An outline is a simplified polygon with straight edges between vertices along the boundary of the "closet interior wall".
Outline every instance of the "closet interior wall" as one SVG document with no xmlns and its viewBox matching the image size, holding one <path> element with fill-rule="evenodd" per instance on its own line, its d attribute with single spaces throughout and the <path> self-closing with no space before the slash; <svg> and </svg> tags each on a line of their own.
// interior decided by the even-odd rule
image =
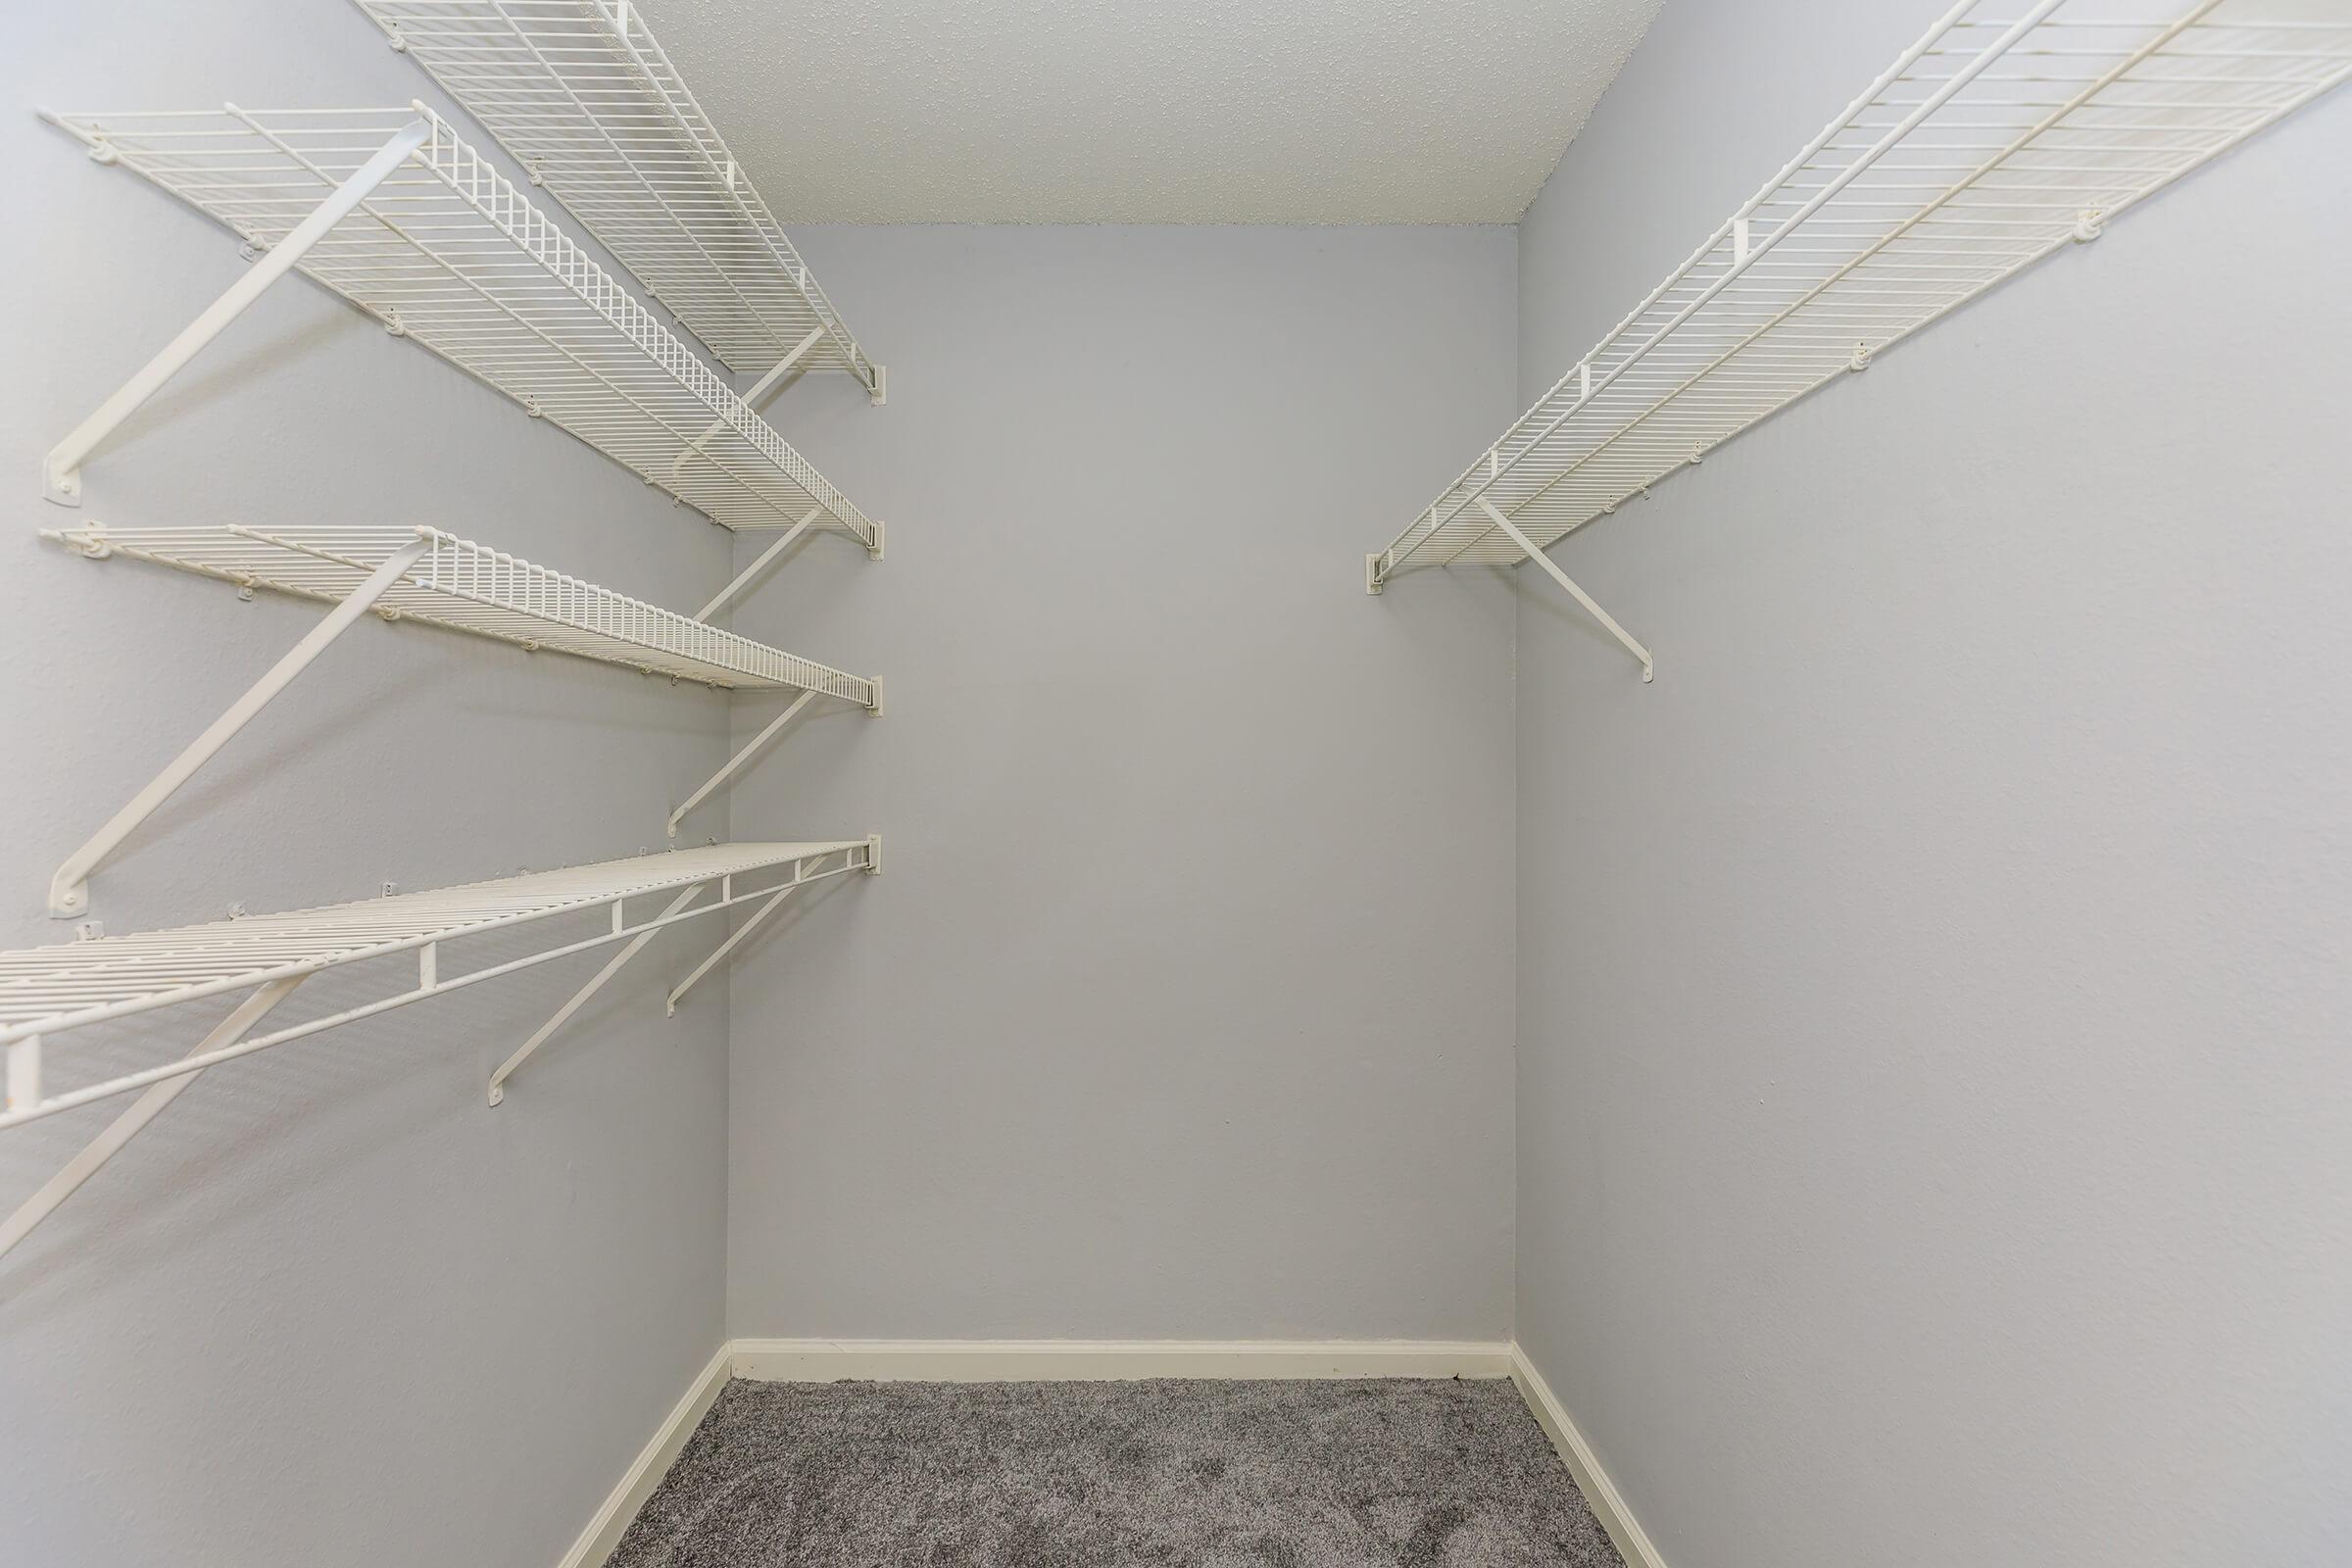
<svg viewBox="0 0 2352 1568">
<path fill-rule="evenodd" d="M 1658 651 L 1653 686 L 1549 582 L 1519 569 L 1520 1017 L 1517 1334 L 1671 1563 L 1970 1562 L 2300 1563 L 2342 1561 L 2343 1324 L 2352 1308 L 2352 1221 L 2339 1167 L 2352 1128 L 2344 1066 L 2352 861 L 2343 819 L 2352 534 L 2341 528 L 2352 209 L 2352 99 L 2339 91 L 2045 264 L 1570 537 L 1554 558 Z M 1677 0 L 1664 9 L 1522 225 L 1520 398 L 1530 402 L 1944 8 L 1942 0 L 1813 0 L 1799 7 Z"/>
<path fill-rule="evenodd" d="M 13 1559 L 27 1562 L 553 1562 L 720 1341 L 724 1268 L 725 990 L 714 978 L 665 1020 L 662 1000 L 710 945 L 696 934 L 659 940 L 552 1043 L 495 1112 L 483 1104 L 490 1070 L 574 991 L 596 959 L 531 970 L 209 1074 L 9 1257 L 0 1301 L 1 1511 Z M 121 562 L 95 564 L 39 538 L 40 527 L 427 522 L 689 613 L 729 574 L 729 536 L 569 436 L 299 277 L 279 283 L 92 458 L 80 510 L 45 504 L 36 481 L 42 452 L 240 273 L 234 236 L 138 179 L 92 167 L 33 107 L 242 103 L 251 108 L 444 100 L 353 5 L 237 0 L 192 8 L 101 0 L 24 11 L 0 59 L 0 176 L 24 216 L 5 256 L 13 373 L 0 384 L 0 533 L 9 834 L 0 840 L 0 946 L 60 942 L 74 933 L 42 910 L 48 874 L 83 834 L 322 614 L 320 605 Z M 367 617 L 107 863 L 92 892 L 110 933 L 368 896 L 662 850 L 666 813 L 726 758 L 728 697 L 610 666 Z M 18 1129 L 0 1141 L 0 1191 L 11 1208 L 122 1107 L 118 1101 Z M 143 1064 L 186 1049 L 189 1024 L 174 1011 L 142 1038 L 104 1064 Z M 287 1005 L 320 1013 L 364 995 L 327 976 Z M 529 933 L 480 944 L 482 962 L 528 950 Z M 724 803 L 696 813 L 699 834 L 727 834 Z M 451 115 L 487 156 L 496 144 Z"/>
<path fill-rule="evenodd" d="M 812 545 L 747 604 L 736 626 L 889 671 L 889 718 L 821 718 L 736 787 L 739 822 L 783 810 L 885 825 L 890 873 L 802 912 L 790 965 L 739 967 L 734 978 L 729 1326 L 735 1335 L 886 1338 L 1505 1338 L 1509 1298 L 1512 765 L 1509 584 L 1484 572 L 1369 602 L 1334 559 L 1359 560 L 1365 523 L 1446 479 L 1513 406 L 1514 240 L 1509 228 L 796 227 L 792 235 L 853 320 L 890 323 L 891 403 L 880 418 L 842 381 L 804 380 L 777 407 L 839 485 L 894 523 L 885 568 Z"/>
</svg>

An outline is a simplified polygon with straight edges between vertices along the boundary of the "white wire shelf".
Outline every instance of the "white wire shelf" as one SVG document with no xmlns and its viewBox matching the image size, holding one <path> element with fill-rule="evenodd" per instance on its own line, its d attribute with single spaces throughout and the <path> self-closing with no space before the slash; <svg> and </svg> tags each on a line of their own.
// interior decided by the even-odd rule
<svg viewBox="0 0 2352 1568">
<path fill-rule="evenodd" d="M 851 534 L 878 555 L 882 530 L 777 435 L 731 388 L 429 110 L 419 104 L 383 110 L 47 114 L 105 163 L 121 163 L 205 212 L 264 252 L 286 244 L 302 270 L 379 319 L 395 334 L 410 336 L 722 524 L 741 529 L 815 526 Z M 182 339 L 51 454 L 52 496 L 75 501 L 79 458 L 246 303 L 235 288 Z"/>
<path fill-rule="evenodd" d="M 679 318 L 731 368 L 742 373 L 764 371 L 790 356 L 804 368 L 847 371 L 878 395 L 882 371 L 859 347 L 678 73 L 628 0 L 356 0 L 400 50 L 411 55 Z"/>
<path fill-rule="evenodd" d="M 861 839 L 808 843 L 748 843 L 688 849 L 375 899 L 0 953 L 0 1045 L 16 1043 L 334 967 L 642 895 L 726 880 L 772 867 L 840 855 L 846 869 L 865 869 L 875 841 Z M 28 1118 L 28 1108 L 12 1106 L 0 1127 Z M 460 975 L 427 988 L 445 990 L 469 982 Z M 72 1097 L 76 1104 L 98 1095 L 84 1089 Z"/>
<path fill-rule="evenodd" d="M 1366 566 L 1370 591 L 1407 569 L 1465 563 L 1513 564 L 1614 508 L 1743 430 L 2054 251 L 2095 237 L 2123 211 L 2343 81 L 2352 71 L 2352 17 L 2342 0 L 2165 0 L 2119 14 L 2111 0 L 1979 0 L 1956 8 L 1598 344 Z"/>
<path fill-rule="evenodd" d="M 738 948 L 766 916 L 801 888 L 854 871 L 880 872 L 880 839 L 724 845 L 577 866 L 422 892 L 0 954 L 0 1048 L 5 1048 L 7 1099 L 0 1130 L 136 1091 L 140 1097 L 0 1225 L 0 1254 L 11 1249 L 149 1123 L 196 1077 L 213 1066 L 540 964 L 616 945 L 620 951 L 496 1069 L 489 1086 L 489 1103 L 501 1103 L 507 1079 L 634 956 L 671 926 L 748 905 L 753 911 L 668 994 L 668 1009 Z M 176 1059 L 52 1094 L 45 1085 L 45 1038 L 238 992 L 250 993 Z M 413 954 L 415 982 L 365 1003 L 259 1035 L 250 1032 L 299 986 L 323 971 Z M 446 944 L 601 907 L 611 910 L 608 929 L 552 938 L 522 956 L 461 971 L 443 960 Z M 669 894 L 659 914 L 629 913 L 628 900 Z"/>
<path fill-rule="evenodd" d="M 119 554 L 234 583 L 338 604 L 359 590 L 404 546 L 421 538 L 427 549 L 372 601 L 377 613 L 490 637 L 534 651 L 548 649 L 726 689 L 795 689 L 873 708 L 879 700 L 878 682 L 814 662 L 437 529 L 389 526 L 315 526 L 264 529 L 237 524 L 115 530 L 95 525 L 44 531 L 47 536 L 97 560 Z"/>
</svg>

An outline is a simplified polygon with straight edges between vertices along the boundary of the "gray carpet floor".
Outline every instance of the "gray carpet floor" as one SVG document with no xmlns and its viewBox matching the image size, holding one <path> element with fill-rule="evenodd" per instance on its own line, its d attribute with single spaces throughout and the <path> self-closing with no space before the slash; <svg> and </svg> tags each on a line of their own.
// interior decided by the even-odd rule
<svg viewBox="0 0 2352 1568">
<path fill-rule="evenodd" d="M 728 1384 L 610 1560 L 612 1568 L 1074 1568 L 1133 1563 L 1181 1568 L 1621 1568 L 1619 1557 L 1510 1382 L 1382 1379 L 1346 1381 Z"/>
</svg>

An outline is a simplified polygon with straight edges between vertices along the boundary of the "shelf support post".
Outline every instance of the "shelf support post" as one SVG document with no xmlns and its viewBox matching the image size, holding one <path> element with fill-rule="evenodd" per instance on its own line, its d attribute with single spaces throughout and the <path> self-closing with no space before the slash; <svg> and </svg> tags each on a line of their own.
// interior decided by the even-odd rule
<svg viewBox="0 0 2352 1568">
<path fill-rule="evenodd" d="M 89 874 L 351 625 L 361 617 L 433 547 L 432 536 L 422 533 L 397 550 L 103 826 L 62 863 L 51 881 L 48 911 L 55 918 L 75 918 L 87 912 Z"/>
<path fill-rule="evenodd" d="M 667 835 L 674 838 L 684 817 L 715 791 L 789 723 L 817 695 L 813 690 L 804 691 L 783 711 L 732 757 L 702 786 L 671 813 L 666 826 Z"/>
<path fill-rule="evenodd" d="M 695 620 L 705 622 L 765 569 L 771 562 L 811 526 L 825 511 L 820 505 L 809 509 L 694 615 Z"/>
<path fill-rule="evenodd" d="M 409 122 L 282 239 L 262 255 L 241 277 L 44 457 L 44 495 L 52 502 L 78 507 L 81 497 L 80 466 L 91 451 L 304 256 L 430 137 L 430 124 L 421 119 Z M 95 140 L 92 148 L 105 148 L 104 140 Z"/>
<path fill-rule="evenodd" d="M 1654 674 L 1653 660 L 1649 651 L 1627 631 L 1535 544 L 1518 526 L 1482 495 L 1475 502 L 1487 514 L 1490 520 L 1515 542 L 1528 557 L 1553 578 L 1578 604 L 1605 627 L 1642 664 L 1643 682 L 1652 681 Z"/>
<path fill-rule="evenodd" d="M 493 1107 L 503 1102 L 505 1081 L 624 966 L 676 915 L 710 884 L 700 881 L 681 890 L 654 922 L 622 946 L 620 951 L 494 1071 L 488 1087 L 487 1102 Z"/>
<path fill-rule="evenodd" d="M 0 1224 L 0 1257 L 7 1253 L 128 1144 L 203 1073 L 199 1070 L 155 1083 Z M 307 977 L 296 976 L 268 982 L 258 988 L 185 1054 L 191 1056 L 236 1042 L 252 1029 Z"/>
</svg>

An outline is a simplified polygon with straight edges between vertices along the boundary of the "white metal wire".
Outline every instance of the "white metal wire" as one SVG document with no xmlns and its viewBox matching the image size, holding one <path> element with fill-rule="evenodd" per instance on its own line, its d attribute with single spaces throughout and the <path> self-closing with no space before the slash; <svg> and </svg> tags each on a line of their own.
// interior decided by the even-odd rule
<svg viewBox="0 0 2352 1568">
<path fill-rule="evenodd" d="M 430 527 L 330 526 L 262 529 L 238 524 L 116 530 L 95 526 L 46 531 L 48 536 L 97 559 L 117 553 L 239 584 L 337 603 L 355 590 L 401 546 L 422 536 L 430 548 L 374 605 L 378 612 L 491 637 L 533 650 L 550 649 L 729 689 L 799 689 L 873 708 L 878 697 L 874 683 Z"/>
<path fill-rule="evenodd" d="M 395 109 L 49 115 L 102 159 L 131 168 L 260 246 L 273 245 L 404 127 L 421 121 L 430 133 L 404 165 L 311 249 L 299 269 L 379 318 L 630 467 L 652 483 L 731 528 L 787 528 L 814 507 L 820 524 L 879 549 L 879 527 L 810 466 L 714 372 L 430 111 L 419 104 Z"/>
<path fill-rule="evenodd" d="M 76 1028 L 600 906 L 617 906 L 621 900 L 842 856 L 834 874 L 878 866 L 876 840 L 808 843 L 748 843 L 684 850 L 365 901 L 0 953 L 0 1046 Z M 607 936 L 496 966 L 500 973 L 647 928 L 625 926 L 618 918 Z M 490 971 L 444 978 L 437 973 L 407 1000 L 472 982 Z M 772 886 L 742 894 L 730 887 L 722 901 L 686 913 L 703 913 L 772 893 Z M 0 1128 L 29 1117 L 20 1107 L 0 1116 Z M 153 1079 L 141 1075 L 107 1090 L 120 1092 Z M 96 1097 L 76 1090 L 75 1103 Z"/>
<path fill-rule="evenodd" d="M 822 334 L 803 365 L 851 372 L 874 391 L 877 373 L 634 7 L 592 0 L 356 0 L 399 47 L 417 61 L 694 333 L 735 371 L 764 371 L 814 330 Z"/>
<path fill-rule="evenodd" d="M 1476 503 L 1491 502 L 1541 548 L 1602 514 L 1710 449 L 2055 250 L 2093 237 L 2122 211 L 2352 75 L 2352 7 L 2343 0 L 2176 0 L 2120 11 L 2116 0 L 1980 0 L 1955 9 L 1519 419 L 1372 563 L 1372 585 L 1410 567 L 1527 559 Z"/>
</svg>

